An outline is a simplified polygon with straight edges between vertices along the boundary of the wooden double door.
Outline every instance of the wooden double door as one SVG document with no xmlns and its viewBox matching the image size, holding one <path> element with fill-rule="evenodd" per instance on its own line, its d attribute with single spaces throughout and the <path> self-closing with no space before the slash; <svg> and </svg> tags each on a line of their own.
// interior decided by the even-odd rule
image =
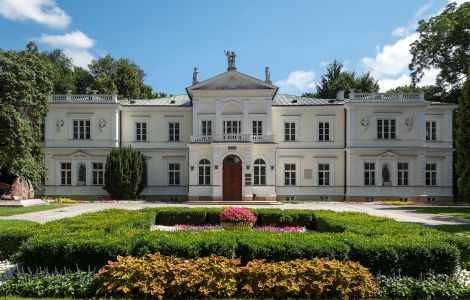
<svg viewBox="0 0 470 300">
<path fill-rule="evenodd" d="M 242 201 L 242 164 L 223 164 L 223 201 Z"/>
</svg>

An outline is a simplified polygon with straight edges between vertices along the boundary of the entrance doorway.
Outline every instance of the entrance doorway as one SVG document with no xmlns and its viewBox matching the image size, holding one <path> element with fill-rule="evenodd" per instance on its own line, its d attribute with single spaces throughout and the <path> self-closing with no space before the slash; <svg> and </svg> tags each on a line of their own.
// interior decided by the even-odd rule
<svg viewBox="0 0 470 300">
<path fill-rule="evenodd" d="M 223 161 L 223 201 L 242 201 L 242 164 L 241 160 L 238 156 L 234 155 L 230 155 L 225 157 Z"/>
</svg>

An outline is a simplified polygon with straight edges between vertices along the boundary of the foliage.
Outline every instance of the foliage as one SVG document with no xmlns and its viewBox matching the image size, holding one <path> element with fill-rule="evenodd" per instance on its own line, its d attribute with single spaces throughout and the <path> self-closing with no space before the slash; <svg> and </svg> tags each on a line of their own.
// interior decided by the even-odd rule
<svg viewBox="0 0 470 300">
<path fill-rule="evenodd" d="M 336 99 L 336 93 L 340 90 L 344 90 L 347 95 L 350 91 L 363 92 L 376 92 L 380 89 L 377 80 L 368 72 L 357 76 L 355 72 L 348 71 L 344 69 L 344 65 L 340 61 L 335 60 L 327 66 L 326 73 L 322 75 L 320 82 L 316 84 L 316 94 L 304 94 L 304 96 L 328 99 Z"/>
<path fill-rule="evenodd" d="M 436 82 L 437 85 L 442 87 L 449 91 L 452 102 L 456 102 L 461 87 L 470 66 L 470 3 L 466 2 L 459 6 L 455 3 L 449 3 L 442 13 L 436 16 L 430 18 L 428 21 L 420 20 L 417 31 L 419 35 L 418 39 L 412 43 L 410 51 L 413 57 L 409 66 L 413 82 L 416 83 L 421 80 L 428 69 L 435 68 L 439 70 Z"/>
<path fill-rule="evenodd" d="M 457 278 L 444 275 L 439 275 L 437 276 L 428 276 L 427 278 L 417 279 L 410 277 L 391 277 L 379 276 L 377 279 L 377 283 L 379 287 L 381 297 L 389 299 L 470 299 L 470 286 L 460 283 Z"/>
<path fill-rule="evenodd" d="M 76 203 L 79 201 L 75 200 L 65 197 L 59 197 L 57 200 L 58 203 Z"/>
<path fill-rule="evenodd" d="M 459 103 L 459 107 L 456 118 L 455 145 L 457 157 L 456 170 L 458 178 L 458 182 L 459 198 L 464 200 L 470 203 L 470 148 L 467 146 L 470 145 L 470 77 L 469 76 L 462 88 L 461 97 Z M 469 67 L 468 74 L 470 75 L 470 69 Z"/>
<path fill-rule="evenodd" d="M 65 55 L 61 49 L 53 49 L 55 50 L 41 52 L 40 55 L 45 62 L 50 65 L 52 71 L 50 75 L 50 79 L 53 84 L 53 93 L 65 94 L 68 90 L 73 91 L 75 83 L 75 76 L 72 61 L 70 58 Z"/>
<path fill-rule="evenodd" d="M 385 201 L 381 202 L 381 204 L 388 205 L 412 205 L 415 203 L 411 201 L 404 201 L 396 200 L 394 201 Z"/>
<path fill-rule="evenodd" d="M 40 298 L 47 297 L 61 297 L 88 298 L 93 296 L 95 290 L 94 273 L 85 271 L 71 272 L 66 270 L 61 272 L 48 272 L 46 269 L 37 273 L 23 273 L 15 274 L 14 277 L 7 280 L 0 285 L 0 296 L 14 295 L 15 296 Z"/>
<path fill-rule="evenodd" d="M 220 221 L 226 223 L 252 223 L 256 221 L 256 216 L 249 210 L 244 208 L 240 208 L 234 207 L 233 208 L 229 208 L 224 210 L 220 215 Z"/>
<path fill-rule="evenodd" d="M 127 199 L 136 199 L 146 185 L 146 161 L 145 156 L 138 151 L 133 149 L 130 147 L 115 148 L 111 150 L 107 157 L 104 176 L 105 178 L 105 182 L 104 189 L 113 197 Z"/>
<path fill-rule="evenodd" d="M 224 298 L 238 296 L 247 297 L 264 297 L 285 298 L 289 297 L 316 298 L 335 298 L 342 299 L 371 297 L 376 294 L 377 288 L 370 273 L 363 267 L 356 263 L 322 260 L 318 259 L 310 260 L 297 260 L 289 262 L 273 263 L 268 263 L 258 260 L 252 261 L 246 266 L 241 266 L 239 260 L 215 256 L 211 256 L 190 260 L 169 256 L 165 256 L 158 253 L 141 257 L 118 257 L 117 262 L 110 262 L 97 273 L 98 295 L 146 298 L 200 298 L 217 297 Z"/>
<path fill-rule="evenodd" d="M 29 221 L 11 220 L 0 220 L 0 261 L 8 259 L 13 254 L 17 252 L 21 244 L 34 234 L 37 229 L 39 224 L 34 222 Z"/>
<path fill-rule="evenodd" d="M 34 51 L 34 47 L 30 47 L 31 51 L 4 51 L 0 49 L 0 134 L 2 138 L 0 142 L 0 171 L 16 176 L 31 180 L 36 189 L 42 185 L 42 179 L 46 174 L 46 168 L 44 162 L 43 150 L 38 142 L 42 136 L 42 128 L 48 108 L 48 102 L 47 95 L 52 91 L 51 74 L 51 66 Z"/>
</svg>

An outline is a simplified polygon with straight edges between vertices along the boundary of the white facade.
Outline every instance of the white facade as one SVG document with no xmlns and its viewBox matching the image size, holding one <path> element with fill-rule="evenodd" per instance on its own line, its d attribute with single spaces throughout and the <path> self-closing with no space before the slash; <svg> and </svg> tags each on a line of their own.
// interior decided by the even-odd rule
<svg viewBox="0 0 470 300">
<path fill-rule="evenodd" d="M 453 157 L 452 138 L 452 116 L 455 105 L 425 101 L 423 94 L 351 94 L 347 100 L 339 93 L 339 99 L 316 99 L 277 94 L 277 88 L 268 80 L 262 81 L 232 70 L 188 87 L 187 94 L 152 100 L 118 100 L 116 95 L 50 95 L 50 111 L 47 118 L 45 143 L 46 161 L 49 171 L 44 194 L 52 196 L 93 197 L 108 197 L 102 187 L 104 162 L 111 147 L 130 146 L 141 151 L 147 158 L 147 186 L 141 195 L 147 199 L 172 200 L 271 200 L 275 199 L 320 200 L 397 200 L 401 198 L 417 201 L 448 201 L 453 199 L 452 178 Z"/>
</svg>

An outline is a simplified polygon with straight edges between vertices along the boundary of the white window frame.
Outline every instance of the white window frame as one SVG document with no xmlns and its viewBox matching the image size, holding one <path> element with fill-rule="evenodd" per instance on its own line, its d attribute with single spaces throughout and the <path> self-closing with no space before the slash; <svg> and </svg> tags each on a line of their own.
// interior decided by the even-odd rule
<svg viewBox="0 0 470 300">
<path fill-rule="evenodd" d="M 71 139 L 76 140 L 91 140 L 92 138 L 92 120 L 89 118 L 73 118 L 71 121 Z M 77 133 L 78 135 L 76 139 L 75 134 L 75 122 L 84 122 L 83 128 L 80 127 L 82 127 L 79 123 Z M 85 138 L 80 138 L 81 133 L 83 133 L 84 137 Z M 88 133 L 89 137 L 87 139 L 87 127 L 89 131 Z M 86 125 L 86 122 L 89 122 L 89 126 Z M 85 132 L 80 132 L 83 131 Z"/>
<path fill-rule="evenodd" d="M 255 119 L 256 120 L 251 120 L 251 135 L 256 136 L 262 136 L 264 133 L 264 124 L 263 120 Z M 256 122 L 256 127 L 255 125 Z"/>
<path fill-rule="evenodd" d="M 380 117 L 376 119 L 376 138 L 379 140 L 394 140 L 398 139 L 399 123 L 397 118 L 389 117 Z M 388 126 L 387 124 L 389 130 L 385 132 L 385 121 L 389 122 Z M 394 131 L 390 130 L 392 129 L 391 122 L 394 121 L 394 125 L 395 129 Z M 382 122 L 381 129 L 382 127 L 382 131 L 379 130 L 379 124 L 380 120 Z M 389 137 L 385 138 L 386 133 Z M 394 137 L 392 137 L 392 133 L 394 133 Z M 378 136 L 381 135 L 381 137 Z"/>
<path fill-rule="evenodd" d="M 410 186 L 410 162 L 406 161 L 398 161 L 397 164 L 397 186 Z M 400 169 L 400 165 L 402 164 L 404 164 L 406 165 L 406 169 Z M 400 182 L 400 179 L 402 179 L 402 182 Z M 405 175 L 406 173 L 406 177 Z"/>
<path fill-rule="evenodd" d="M 206 136 L 212 136 L 213 134 L 213 124 L 212 126 L 213 121 L 208 119 L 205 119 L 201 120 L 201 135 Z M 208 126 L 209 125 L 211 126 Z"/>
<path fill-rule="evenodd" d="M 105 163 L 101 161 L 93 161 L 91 162 L 92 172 L 92 185 L 103 186 L 104 184 L 104 183 Z M 95 164 L 102 164 L 102 168 L 100 169 L 95 169 Z M 95 182 L 95 178 L 97 179 Z"/>
<path fill-rule="evenodd" d="M 72 166 L 72 162 L 68 161 L 62 161 L 64 162 L 59 162 L 59 181 L 61 186 L 71 186 L 72 184 L 72 172 L 73 168 Z M 69 164 L 70 168 L 65 169 L 63 168 L 63 164 Z M 63 179 L 65 179 L 65 183 L 63 183 Z M 66 174 L 65 175 L 65 176 L 62 175 Z"/>
<path fill-rule="evenodd" d="M 429 119 L 425 121 L 425 140 L 428 142 L 434 142 L 439 140 L 438 134 L 439 122 L 436 120 L 433 119 Z M 434 139 L 428 139 L 428 122 L 429 124 L 434 123 Z M 431 127 L 430 129 L 432 129 Z M 431 136 L 432 138 L 432 135 Z"/>
<path fill-rule="evenodd" d="M 178 161 L 172 161 L 167 163 L 167 185 L 170 186 L 181 186 L 182 184 L 182 163 Z M 179 183 L 174 183 L 176 182 L 170 183 L 171 176 L 170 178 L 170 172 L 177 173 L 178 175 L 178 179 Z M 171 164 L 179 165 L 179 170 L 170 170 L 170 165 L 173 165 Z M 174 178 L 176 178 L 175 176 Z"/>
<path fill-rule="evenodd" d="M 438 163 L 436 162 L 426 162 L 425 167 L 425 185 L 428 186 L 438 186 L 439 182 L 438 178 L 439 174 L 439 170 Z M 428 165 L 430 168 L 433 164 L 434 168 L 435 166 L 434 170 L 428 170 Z M 429 174 L 429 182 L 428 179 L 428 172 Z M 431 175 L 434 174 L 434 176 Z"/>
<path fill-rule="evenodd" d="M 222 131 L 224 135 L 235 135 L 242 134 L 243 132 L 243 124 L 241 119 L 237 118 L 231 119 L 233 118 L 229 118 L 227 119 L 223 119 L 222 122 Z M 236 128 L 238 132 L 233 132 L 233 128 L 234 129 Z M 231 133 L 227 132 L 227 130 L 229 127 L 230 129 Z M 229 124 L 230 124 L 230 126 L 226 126 Z M 238 126 L 233 126 L 236 124 Z"/>
<path fill-rule="evenodd" d="M 299 185 L 298 178 L 300 176 L 297 176 L 298 172 L 298 168 L 297 163 L 293 162 L 284 162 L 283 165 L 283 174 L 284 186 L 297 186 Z M 295 168 L 295 170 L 286 170 L 286 166 L 288 165 L 293 165 Z M 287 179 L 286 175 L 287 171 L 290 175 L 288 180 L 289 180 L 288 184 L 286 184 Z M 294 184 L 292 184 L 292 174 L 294 175 Z"/>
<path fill-rule="evenodd" d="M 314 128 L 314 141 L 323 143 L 324 142 L 333 142 L 334 140 L 334 124 L 335 116 L 315 115 L 314 116 L 314 121 L 315 119 Z M 329 139 L 327 140 L 321 140 L 320 137 L 320 123 L 329 123 Z"/>
<path fill-rule="evenodd" d="M 135 121 L 135 141 L 142 142 L 148 141 L 148 123 L 145 121 Z M 143 128 L 143 124 L 145 124 L 145 128 L 144 128 Z M 145 134 L 144 132 L 143 134 L 143 130 L 145 129 Z M 140 125 L 140 129 L 139 127 Z M 140 130 L 140 134 L 139 132 Z"/>
<path fill-rule="evenodd" d="M 197 166 L 198 170 L 198 175 L 197 173 L 198 179 L 198 185 L 204 186 L 211 185 L 211 164 L 209 159 L 203 158 L 201 159 L 200 159 Z M 203 161 L 207 161 L 209 163 L 206 163 Z M 201 177 L 202 179 L 202 184 L 201 181 Z M 203 163 L 201 164 L 202 161 Z M 201 172 L 202 169 L 202 174 Z"/>
<path fill-rule="evenodd" d="M 266 160 L 262 158 L 256 158 L 253 164 L 253 185 L 258 186 L 265 186 L 267 183 L 267 167 Z M 262 164 L 256 162 L 260 160 L 264 162 Z M 262 173 L 263 168 L 264 170 L 264 176 Z M 256 173 L 258 169 L 258 174 L 256 174 Z"/>
<path fill-rule="evenodd" d="M 299 129 L 300 131 L 299 125 L 299 121 L 297 120 L 290 120 L 288 119 L 283 121 L 283 129 L 282 127 L 283 141 L 286 142 L 295 142 L 299 141 Z M 293 123 L 294 125 L 294 134 L 292 134 L 292 128 L 289 129 L 289 139 L 286 139 L 287 135 L 286 134 L 286 125 L 288 124 L 292 124 L 290 125 L 291 127 Z M 292 141 L 292 135 L 294 139 Z"/>
<path fill-rule="evenodd" d="M 317 185 L 320 186 L 331 186 L 331 164 L 328 162 L 320 162 L 318 163 L 317 164 Z M 326 171 L 324 168 L 326 165 L 328 169 Z M 323 180 L 323 182 L 322 183 L 319 181 Z M 319 176 L 322 174 L 323 174 L 323 176 Z M 327 175 L 327 177 L 324 176 Z"/>
<path fill-rule="evenodd" d="M 167 130 L 168 136 L 168 141 L 171 142 L 180 142 L 181 140 L 181 123 L 178 121 L 168 121 L 168 127 L 167 125 L 168 132 Z M 171 133 L 171 124 L 175 124 L 173 128 L 173 133 Z M 177 128 L 176 130 L 176 126 L 177 124 Z"/>
<path fill-rule="evenodd" d="M 369 161 L 364 161 L 363 164 L 363 185 L 366 186 L 377 186 L 377 162 Z M 371 169 L 366 169 L 366 164 L 373 164 L 375 168 Z M 367 185 L 366 182 L 366 172 L 369 172 L 369 182 Z M 372 177 L 370 176 L 370 172 L 373 172 L 374 176 Z M 371 184 L 371 177 L 373 181 L 372 183 L 374 184 Z"/>
</svg>

